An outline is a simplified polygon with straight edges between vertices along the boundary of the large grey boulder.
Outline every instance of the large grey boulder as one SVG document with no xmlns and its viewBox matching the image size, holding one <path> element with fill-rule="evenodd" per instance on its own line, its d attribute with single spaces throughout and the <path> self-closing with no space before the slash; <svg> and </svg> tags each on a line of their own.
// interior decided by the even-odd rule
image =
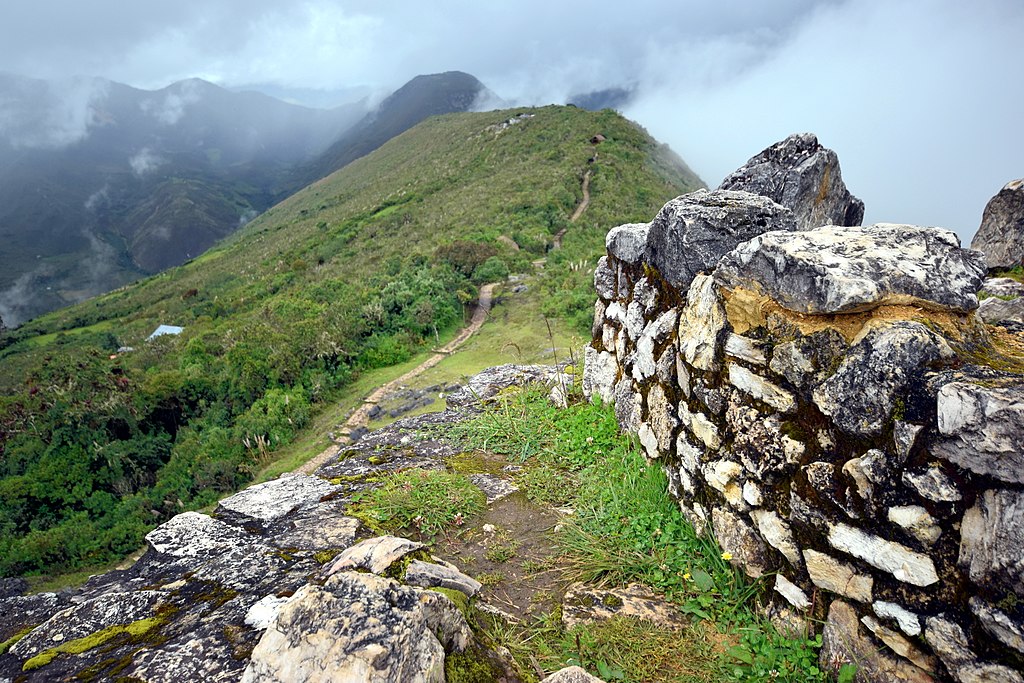
<svg viewBox="0 0 1024 683">
<path fill-rule="evenodd" d="M 606 247 L 609 253 L 619 260 L 631 264 L 639 263 L 645 252 L 649 228 L 649 224 L 641 223 L 637 224 L 624 224 L 611 229 L 606 236 Z"/>
<path fill-rule="evenodd" d="M 835 373 L 813 391 L 813 400 L 822 412 L 831 417 L 837 426 L 850 434 L 867 435 L 880 433 L 892 416 L 897 400 L 917 369 L 925 364 L 936 360 L 953 358 L 953 351 L 941 337 L 920 323 L 909 321 L 898 321 L 873 329 L 860 342 L 853 346 Z"/>
<path fill-rule="evenodd" d="M 979 474 L 992 476 L 1002 481 L 1019 484 L 1024 482 L 1024 385 L 1005 387 L 988 387 L 968 382 L 953 382 L 942 386 L 937 395 L 937 423 L 941 438 L 930 448 L 933 454 Z"/>
<path fill-rule="evenodd" d="M 393 580 L 363 573 L 343 572 L 330 577 L 323 586 L 307 583 L 280 610 L 275 621 L 262 636 L 241 679 L 244 683 L 290 683 L 294 681 L 325 683 L 336 681 L 375 682 L 407 681 L 411 683 L 441 683 L 445 681 L 444 664 L 446 652 L 461 652 L 470 644 L 472 636 L 468 624 L 454 603 L 441 593 L 404 586 Z"/>
<path fill-rule="evenodd" d="M 788 310 L 812 314 L 848 313 L 869 310 L 883 304 L 911 304 L 960 312 L 972 311 L 978 307 L 977 293 L 984 279 L 985 267 L 980 253 L 961 248 L 957 236 L 948 230 L 895 224 L 878 224 L 864 227 L 828 226 L 800 233 L 768 232 L 742 244 L 724 258 L 715 273 L 716 282 L 728 289 L 743 288 L 765 294 Z"/>
<path fill-rule="evenodd" d="M 767 231 L 791 231 L 796 228 L 792 212 L 766 197 L 745 192 L 718 190 L 712 191 L 700 190 L 677 198 L 664 205 L 650 225 L 646 245 L 646 261 L 659 270 L 667 282 L 683 292 L 688 288 L 695 275 L 713 270 L 721 258 L 741 243 Z"/>
<path fill-rule="evenodd" d="M 254 485 L 221 501 L 218 505 L 216 513 L 219 519 L 242 526 L 251 525 L 256 528 L 262 528 L 300 508 L 314 506 L 325 496 L 337 492 L 340 488 L 323 479 L 302 474 L 283 476 L 277 479 Z"/>
<path fill-rule="evenodd" d="M 988 268 L 1011 268 L 1024 263 L 1024 178 L 1008 182 L 989 202 L 984 210 L 981 224 L 971 243 L 971 248 L 983 251 Z"/>
<path fill-rule="evenodd" d="M 838 157 L 833 151 L 822 146 L 814 134 L 805 133 L 792 135 L 764 150 L 724 179 L 718 189 L 744 191 L 765 196 L 793 211 L 798 231 L 827 225 L 854 226 L 861 223 L 864 213 L 864 203 L 849 192 L 842 179 Z"/>
</svg>

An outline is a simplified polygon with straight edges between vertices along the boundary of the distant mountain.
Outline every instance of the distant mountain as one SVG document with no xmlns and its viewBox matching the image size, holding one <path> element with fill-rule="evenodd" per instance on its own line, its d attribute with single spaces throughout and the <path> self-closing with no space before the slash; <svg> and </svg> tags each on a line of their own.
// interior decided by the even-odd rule
<svg viewBox="0 0 1024 683">
<path fill-rule="evenodd" d="M 254 476 L 266 462 L 266 451 L 297 438 L 298 430 L 363 371 L 403 362 L 463 325 L 465 303 L 475 298 L 478 284 L 533 270 L 536 259 L 547 258 L 530 290 L 545 313 L 588 335 L 593 318 L 593 266 L 604 252 L 608 227 L 647 219 L 670 198 L 703 185 L 679 158 L 615 112 L 553 106 L 435 116 L 266 211 L 196 259 L 113 292 L 43 315 L 0 337 L 0 576 L 64 570 L 108 561 L 134 550 L 148 529 L 183 510 L 204 507 Z M 175 212 L 185 205 L 178 194 L 151 196 L 159 211 Z M 181 333 L 147 340 L 160 324 L 182 327 Z M 583 200 L 585 182 L 590 196 L 585 212 L 573 223 L 570 217 Z"/>
<path fill-rule="evenodd" d="M 635 88 L 615 87 L 572 95 L 568 99 L 567 104 L 591 111 L 597 111 L 604 109 L 622 110 L 631 100 L 635 94 Z"/>
<path fill-rule="evenodd" d="M 480 97 L 488 92 L 485 86 L 471 74 L 455 71 L 437 74 L 417 76 L 381 102 L 376 110 L 368 114 L 312 162 L 298 168 L 288 189 L 294 191 L 343 167 L 352 161 L 370 153 L 392 138 L 434 115 L 469 111 Z"/>
<path fill-rule="evenodd" d="M 365 108 L 359 103 L 330 110 L 307 109 L 254 92 L 232 92 L 198 79 L 182 81 L 157 91 L 145 91 L 102 79 L 79 79 L 59 84 L 0 73 L 0 260 L 6 265 L 0 276 L 0 314 L 12 326 L 42 312 L 109 290 L 145 274 L 154 273 L 195 256 L 273 203 L 283 171 L 320 153 L 363 115 Z"/>
</svg>

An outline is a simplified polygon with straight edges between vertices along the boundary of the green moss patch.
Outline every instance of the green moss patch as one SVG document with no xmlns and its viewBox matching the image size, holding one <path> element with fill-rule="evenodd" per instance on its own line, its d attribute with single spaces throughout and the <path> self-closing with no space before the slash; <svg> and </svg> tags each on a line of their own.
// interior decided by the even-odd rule
<svg viewBox="0 0 1024 683">
<path fill-rule="evenodd" d="M 80 654 L 101 646 L 118 636 L 125 634 L 133 640 L 143 637 L 150 631 L 163 623 L 163 619 L 159 617 L 152 617 L 128 624 L 111 626 L 84 637 L 68 641 L 35 656 L 26 661 L 23 666 L 23 671 L 29 671 L 37 669 L 50 663 L 60 654 Z"/>
</svg>

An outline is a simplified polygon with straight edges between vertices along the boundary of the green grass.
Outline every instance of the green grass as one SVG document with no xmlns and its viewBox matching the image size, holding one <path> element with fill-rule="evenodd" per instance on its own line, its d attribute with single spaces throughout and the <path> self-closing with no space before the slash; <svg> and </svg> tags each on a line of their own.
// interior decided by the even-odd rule
<svg viewBox="0 0 1024 683">
<path fill-rule="evenodd" d="M 691 618 L 691 634 L 678 635 L 624 619 L 567 633 L 549 622 L 515 627 L 515 634 L 492 632 L 491 637 L 517 652 L 507 641 L 519 640 L 518 658 L 525 673 L 531 658 L 548 662 L 548 670 L 571 659 L 608 680 L 659 681 L 825 681 L 816 664 L 820 638 L 785 638 L 758 614 L 758 606 L 767 584 L 751 581 L 728 561 L 708 529 L 694 530 L 668 492 L 668 483 L 660 466 L 648 464 L 632 440 L 619 434 L 611 408 L 577 401 L 564 411 L 551 406 L 542 390 L 530 389 L 505 395 L 485 413 L 453 430 L 459 442 L 501 453 L 525 466 L 520 481 L 535 477 L 546 483 L 534 485 L 543 492 L 558 472 L 577 481 L 577 489 L 562 501 L 574 509 L 555 536 L 570 578 L 594 584 L 619 586 L 638 581 L 663 593 Z M 681 643 L 698 646 L 695 652 L 681 653 L 672 649 Z M 676 661 L 676 666 L 661 665 L 646 669 L 645 663 Z M 713 633 L 719 644 L 712 656 L 708 636 Z"/>
<path fill-rule="evenodd" d="M 417 532 L 428 539 L 438 534 L 462 526 L 467 519 L 480 513 L 486 507 L 486 499 L 482 491 L 461 474 L 417 469 L 411 469 L 386 476 L 380 487 L 358 495 L 348 510 L 377 531 L 398 532 Z"/>
</svg>

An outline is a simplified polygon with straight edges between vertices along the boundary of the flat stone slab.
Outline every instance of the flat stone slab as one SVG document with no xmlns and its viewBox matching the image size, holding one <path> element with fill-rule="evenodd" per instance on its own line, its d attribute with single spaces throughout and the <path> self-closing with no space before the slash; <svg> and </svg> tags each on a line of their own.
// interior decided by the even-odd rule
<svg viewBox="0 0 1024 683">
<path fill-rule="evenodd" d="M 987 272 L 980 252 L 962 249 L 955 233 L 944 229 L 885 223 L 862 227 L 827 226 L 803 232 L 768 232 L 742 244 L 724 258 L 715 273 L 716 282 L 728 289 L 742 288 L 764 294 L 788 310 L 808 314 L 827 314 L 866 311 L 885 304 L 910 304 L 963 313 L 975 310 L 978 306 L 977 293 Z"/>
<path fill-rule="evenodd" d="M 688 626 L 689 620 L 676 606 L 646 586 L 634 583 L 626 587 L 606 590 L 590 587 L 582 583 L 574 583 L 566 589 L 563 600 L 562 615 L 563 626 L 568 629 L 581 624 L 589 624 L 619 616 L 631 617 L 643 620 L 672 629 L 682 629 Z"/>
<path fill-rule="evenodd" d="M 424 547 L 421 543 L 398 537 L 390 536 L 383 536 L 365 540 L 343 551 L 335 560 L 326 573 L 331 575 L 344 571 L 361 569 L 378 575 L 382 574 L 395 562 L 409 554 Z"/>
<path fill-rule="evenodd" d="M 254 485 L 221 501 L 218 506 L 216 515 L 226 518 L 231 517 L 241 518 L 240 522 L 253 521 L 265 525 L 277 520 L 301 507 L 317 504 L 321 498 L 337 491 L 337 487 L 320 478 L 302 474 L 281 477 L 261 484 Z"/>
</svg>

